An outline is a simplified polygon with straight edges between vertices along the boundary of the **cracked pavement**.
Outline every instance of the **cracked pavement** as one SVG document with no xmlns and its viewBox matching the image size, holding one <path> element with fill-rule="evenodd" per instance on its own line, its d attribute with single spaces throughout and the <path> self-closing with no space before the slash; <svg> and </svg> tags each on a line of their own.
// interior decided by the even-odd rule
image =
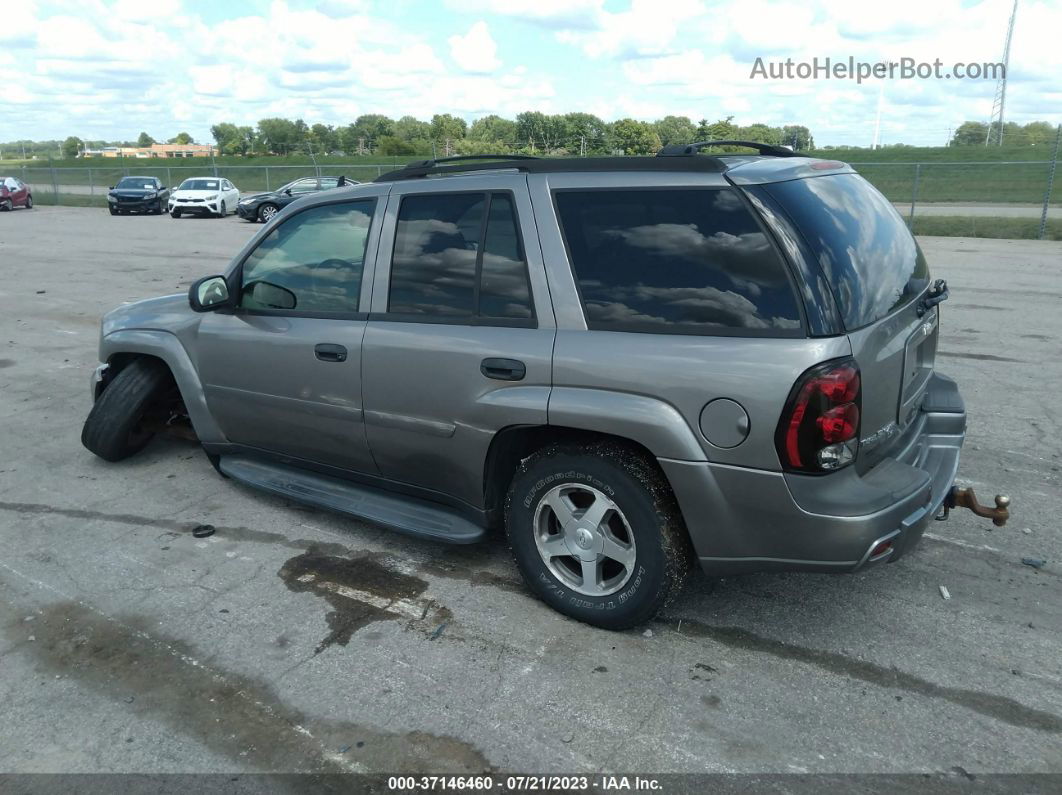
<svg viewBox="0 0 1062 795">
<path fill-rule="evenodd" d="M 920 547 L 902 562 L 850 576 L 779 574 L 711 580 L 697 574 L 661 619 L 635 632 L 607 633 L 564 619 L 527 595 L 501 538 L 459 549 L 413 539 L 259 494 L 218 476 L 195 444 L 160 439 L 129 461 L 107 465 L 79 445 L 101 313 L 122 302 L 186 289 L 194 278 L 220 270 L 257 227 L 235 220 L 114 217 L 93 209 L 43 207 L 0 216 L 0 260 L 9 264 L 0 292 L 0 562 L 0 772 L 153 772 L 349 771 L 690 772 L 1062 772 L 1062 542 L 1057 518 L 1062 508 L 1062 333 L 1061 243 L 933 238 L 921 240 L 936 276 L 947 277 L 953 295 L 943 308 L 939 369 L 959 381 L 971 414 L 961 476 L 984 500 L 997 491 L 1013 496 L 1011 523 L 1001 530 L 963 510 L 932 526 Z M 214 524 L 214 535 L 194 539 L 193 526 Z M 1020 564 L 1027 555 L 1049 561 L 1039 570 Z"/>
</svg>

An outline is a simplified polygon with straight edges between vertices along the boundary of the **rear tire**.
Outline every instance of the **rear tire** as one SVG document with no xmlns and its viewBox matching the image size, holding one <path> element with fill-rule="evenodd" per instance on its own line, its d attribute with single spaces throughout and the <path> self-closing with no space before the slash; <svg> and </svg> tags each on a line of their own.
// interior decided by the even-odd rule
<svg viewBox="0 0 1062 795">
<path fill-rule="evenodd" d="M 84 446 L 99 457 L 112 462 L 124 459 L 142 450 L 155 434 L 139 427 L 149 408 L 169 378 L 167 366 L 157 360 L 144 358 L 135 360 L 126 366 L 105 389 L 93 406 L 84 424 L 81 439 Z"/>
<path fill-rule="evenodd" d="M 219 214 L 219 218 L 225 218 L 227 215 L 227 210 L 226 205 L 223 200 L 220 205 Z"/>
<path fill-rule="evenodd" d="M 33 204 L 33 200 L 31 195 L 28 195 L 26 201 L 25 208 L 28 209 L 32 209 L 34 205 Z"/>
<path fill-rule="evenodd" d="M 664 476 L 643 455 L 618 443 L 602 442 L 586 446 L 549 446 L 524 460 L 512 481 L 506 500 L 505 523 L 511 549 L 527 586 L 543 601 L 565 615 L 598 627 L 613 630 L 627 629 L 649 620 L 678 593 L 690 569 L 692 553 L 681 514 Z M 595 510 L 602 518 L 582 521 Z"/>
</svg>

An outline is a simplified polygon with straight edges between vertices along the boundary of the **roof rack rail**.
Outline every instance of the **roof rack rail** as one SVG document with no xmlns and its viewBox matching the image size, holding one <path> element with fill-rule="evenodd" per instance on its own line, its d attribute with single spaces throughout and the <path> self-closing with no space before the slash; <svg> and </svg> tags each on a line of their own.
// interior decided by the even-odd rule
<svg viewBox="0 0 1062 795">
<path fill-rule="evenodd" d="M 532 156 L 488 155 L 477 155 L 413 162 L 401 168 L 380 175 L 373 181 L 378 183 L 421 178 L 429 176 L 443 176 L 488 171 L 513 170 L 525 173 L 606 172 L 619 171 L 654 172 L 687 171 L 722 173 L 727 167 L 725 162 L 716 157 L 709 156 L 679 159 L 658 158 L 652 156 L 564 158 L 537 158 Z M 481 162 L 465 163 L 451 162 L 470 159 Z"/>
<path fill-rule="evenodd" d="M 703 148 L 711 146 L 741 146 L 755 149 L 759 154 L 780 157 L 787 157 L 806 156 L 784 147 L 756 142 L 737 140 L 711 140 L 687 144 L 676 144 L 665 146 L 657 152 L 657 156 L 682 156 L 695 154 Z"/>
<path fill-rule="evenodd" d="M 454 170 L 439 168 L 445 164 L 456 163 L 469 160 L 478 161 L 494 161 L 498 162 L 511 161 L 538 160 L 536 156 L 515 154 L 509 155 L 481 154 L 468 154 L 413 161 L 396 170 L 380 175 L 376 181 L 411 178 L 425 176 L 430 173 L 438 173 L 445 170 Z"/>
</svg>

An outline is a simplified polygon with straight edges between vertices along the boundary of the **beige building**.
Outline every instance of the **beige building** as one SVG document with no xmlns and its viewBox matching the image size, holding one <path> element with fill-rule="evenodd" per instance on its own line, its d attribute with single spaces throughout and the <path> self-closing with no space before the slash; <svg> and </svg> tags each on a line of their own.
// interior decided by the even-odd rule
<svg viewBox="0 0 1062 795">
<path fill-rule="evenodd" d="M 216 154 L 216 147 L 211 144 L 160 144 L 156 143 L 148 147 L 106 147 L 102 149 L 94 150 L 85 149 L 80 155 L 84 157 L 98 156 L 116 158 L 122 157 L 141 158 L 163 158 L 204 157 Z"/>
</svg>

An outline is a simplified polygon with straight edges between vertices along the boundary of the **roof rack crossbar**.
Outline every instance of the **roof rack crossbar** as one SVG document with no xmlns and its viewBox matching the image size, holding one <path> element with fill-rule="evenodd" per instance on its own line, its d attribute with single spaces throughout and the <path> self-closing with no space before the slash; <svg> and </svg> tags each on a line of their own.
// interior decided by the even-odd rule
<svg viewBox="0 0 1062 795">
<path fill-rule="evenodd" d="M 415 161 L 408 163 L 404 168 L 426 168 L 434 166 L 438 164 L 455 162 L 467 160 L 535 160 L 540 159 L 535 156 L 518 154 L 469 154 L 465 155 L 459 155 Z"/>
<path fill-rule="evenodd" d="M 704 148 L 712 146 L 741 146 L 754 149 L 760 154 L 769 156 L 786 157 L 802 156 L 801 154 L 784 147 L 757 142 L 737 140 L 710 140 L 688 144 L 676 144 L 665 146 L 658 151 L 657 156 L 677 156 L 692 155 Z"/>
</svg>

